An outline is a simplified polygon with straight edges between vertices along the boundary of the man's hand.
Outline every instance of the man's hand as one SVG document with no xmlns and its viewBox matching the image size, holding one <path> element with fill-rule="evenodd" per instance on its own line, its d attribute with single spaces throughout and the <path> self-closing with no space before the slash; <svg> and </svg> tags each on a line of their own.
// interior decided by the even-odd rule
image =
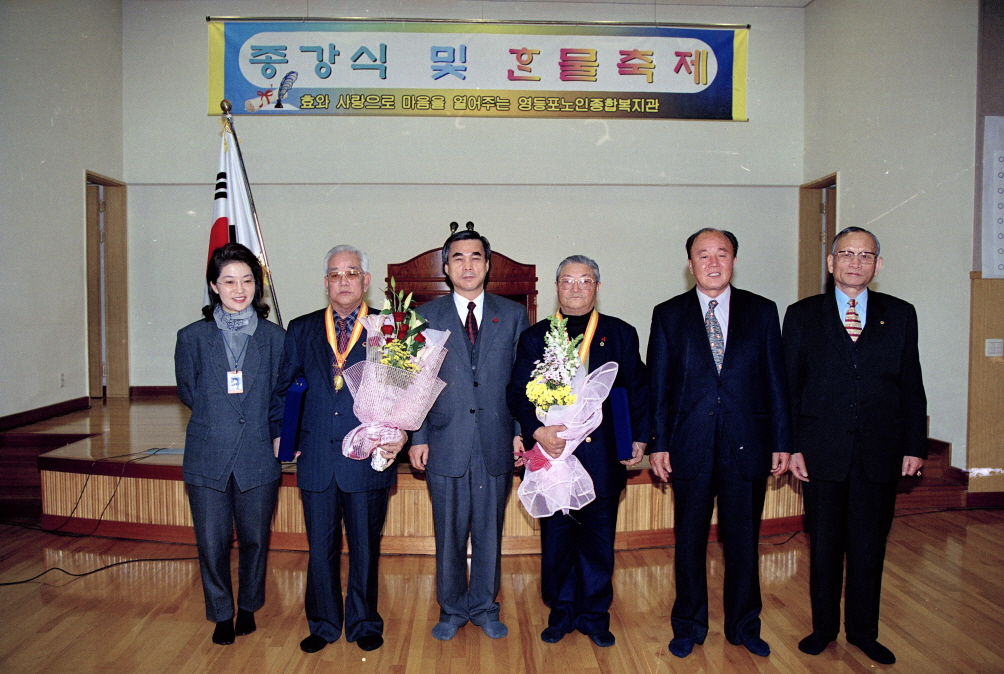
<svg viewBox="0 0 1004 674">
<path fill-rule="evenodd" d="M 558 458 L 563 450 L 565 446 L 566 441 L 558 436 L 557 434 L 566 430 L 566 426 L 560 425 L 539 427 L 533 434 L 534 439 L 539 443 L 544 451 L 553 458 Z"/>
<path fill-rule="evenodd" d="M 788 469 L 796 479 L 805 482 L 810 482 L 803 454 L 799 452 L 790 455 L 790 459 L 788 463 Z"/>
<path fill-rule="evenodd" d="M 772 455 L 772 467 L 771 474 L 775 476 L 783 474 L 788 468 L 791 455 L 790 453 L 774 452 Z"/>
<path fill-rule="evenodd" d="M 411 464 L 414 469 L 421 471 L 425 470 L 428 458 L 429 448 L 428 444 L 421 444 L 419 445 L 412 445 L 409 451 L 409 459 Z"/>
<path fill-rule="evenodd" d="M 622 464 L 629 467 L 636 465 L 642 461 L 647 443 L 637 442 L 632 442 L 632 459 L 621 460 Z"/>
<path fill-rule="evenodd" d="M 903 460 L 902 469 L 902 475 L 905 476 L 909 475 L 911 476 L 915 475 L 920 476 L 921 472 L 920 470 L 924 464 L 924 460 L 920 458 L 911 456 L 905 456 Z"/>
<path fill-rule="evenodd" d="M 525 461 L 524 457 L 525 449 L 521 435 L 515 435 L 513 441 L 514 467 L 518 468 L 524 465 Z"/>
<path fill-rule="evenodd" d="M 277 437 L 273 439 L 273 449 L 275 458 L 278 459 L 279 450 L 280 444 L 280 439 L 281 438 Z M 294 455 L 294 460 L 299 457 L 301 453 L 300 451 L 296 451 Z"/>
<path fill-rule="evenodd" d="M 670 474 L 672 471 L 669 454 L 668 452 L 655 452 L 650 455 L 650 461 L 653 471 L 661 482 L 668 482 Z"/>
<path fill-rule="evenodd" d="M 403 431 L 399 431 L 400 435 L 398 441 L 381 445 L 378 449 L 383 457 L 384 458 L 393 461 L 401 450 L 407 439 L 407 434 Z"/>
</svg>

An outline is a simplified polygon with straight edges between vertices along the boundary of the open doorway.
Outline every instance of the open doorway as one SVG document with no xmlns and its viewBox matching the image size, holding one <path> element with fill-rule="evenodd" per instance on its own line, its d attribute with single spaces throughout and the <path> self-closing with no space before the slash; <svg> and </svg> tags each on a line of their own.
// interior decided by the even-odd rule
<svg viewBox="0 0 1004 674">
<path fill-rule="evenodd" d="M 86 179 L 87 330 L 88 334 L 88 394 L 90 398 L 125 397 L 129 396 L 128 309 L 126 212 L 126 187 L 124 183 L 87 171 Z"/>
<path fill-rule="evenodd" d="M 799 189 L 799 236 L 798 259 L 798 300 L 830 290 L 833 281 L 826 268 L 827 246 L 837 231 L 837 174 L 835 173 L 818 180 L 801 185 Z"/>
</svg>

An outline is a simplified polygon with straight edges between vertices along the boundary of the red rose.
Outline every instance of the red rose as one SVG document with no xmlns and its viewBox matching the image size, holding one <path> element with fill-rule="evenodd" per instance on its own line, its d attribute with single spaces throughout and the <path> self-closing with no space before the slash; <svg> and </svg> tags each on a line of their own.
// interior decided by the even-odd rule
<svg viewBox="0 0 1004 674">
<path fill-rule="evenodd" d="M 384 324 L 381 328 L 382 333 L 386 335 L 390 335 L 393 334 L 393 326 Z"/>
<path fill-rule="evenodd" d="M 398 332 L 397 337 L 400 340 L 404 340 L 407 334 L 407 329 L 406 327 L 402 327 Z"/>
<path fill-rule="evenodd" d="M 385 339 L 385 343 L 388 344 L 389 344 L 394 341 L 392 337 L 386 337 Z"/>
<path fill-rule="evenodd" d="M 393 317 L 395 321 L 395 322 L 399 322 L 403 321 L 405 314 L 404 312 L 393 312 Z"/>
<path fill-rule="evenodd" d="M 419 334 L 415 336 L 414 341 L 418 343 L 424 343 L 426 340 L 424 334 L 420 333 Z"/>
</svg>

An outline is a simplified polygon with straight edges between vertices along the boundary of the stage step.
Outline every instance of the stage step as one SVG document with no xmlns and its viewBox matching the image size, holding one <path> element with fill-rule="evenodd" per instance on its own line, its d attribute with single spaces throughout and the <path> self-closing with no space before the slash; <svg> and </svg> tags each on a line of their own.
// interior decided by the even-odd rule
<svg viewBox="0 0 1004 674">
<path fill-rule="evenodd" d="M 0 433 L 0 517 L 41 517 L 41 485 L 37 462 L 38 456 L 52 450 L 86 438 L 93 434 L 41 433 L 11 432 Z"/>
<path fill-rule="evenodd" d="M 920 509 L 933 509 L 965 506 L 968 480 L 965 472 L 951 466 L 951 443 L 929 437 L 929 455 L 921 471 L 922 477 L 906 476 L 901 478 L 897 490 L 896 512 Z"/>
</svg>

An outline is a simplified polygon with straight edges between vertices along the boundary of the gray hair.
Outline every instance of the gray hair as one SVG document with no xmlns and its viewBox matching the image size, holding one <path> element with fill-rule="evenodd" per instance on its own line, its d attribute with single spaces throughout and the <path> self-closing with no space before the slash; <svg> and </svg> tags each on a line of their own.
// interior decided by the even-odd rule
<svg viewBox="0 0 1004 674">
<path fill-rule="evenodd" d="M 328 266 L 331 258 L 339 253 L 348 252 L 356 255 L 360 262 L 361 271 L 367 274 L 369 265 L 367 255 L 359 249 L 349 245 L 338 245 L 327 252 L 324 262 L 324 273 L 328 274 Z"/>
<path fill-rule="evenodd" d="M 560 262 L 556 270 L 555 277 L 555 282 L 558 282 L 562 268 L 569 264 L 583 264 L 588 266 L 592 270 L 596 283 L 600 283 L 600 272 L 598 264 L 592 259 L 584 255 L 570 255 Z"/>
<path fill-rule="evenodd" d="M 835 255 L 837 251 L 837 243 L 842 236 L 854 233 L 863 233 L 869 235 L 875 243 L 877 256 L 881 254 L 881 245 L 876 235 L 870 231 L 856 226 L 850 226 L 837 233 L 831 244 L 830 254 Z"/>
</svg>

